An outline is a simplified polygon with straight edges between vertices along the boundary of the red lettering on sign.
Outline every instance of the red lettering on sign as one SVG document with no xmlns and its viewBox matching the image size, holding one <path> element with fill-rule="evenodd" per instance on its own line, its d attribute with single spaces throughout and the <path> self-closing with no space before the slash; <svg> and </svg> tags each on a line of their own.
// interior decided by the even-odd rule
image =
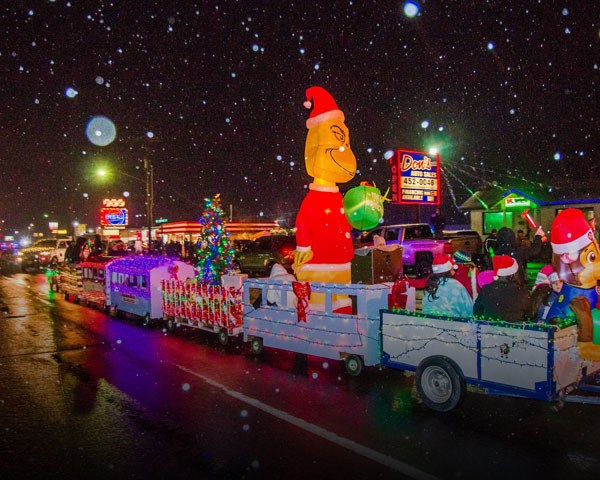
<svg viewBox="0 0 600 480">
<path fill-rule="evenodd" d="M 406 154 L 402 156 L 401 171 L 416 170 L 431 170 L 431 159 L 425 155 L 422 160 L 414 160 L 411 155 Z"/>
</svg>

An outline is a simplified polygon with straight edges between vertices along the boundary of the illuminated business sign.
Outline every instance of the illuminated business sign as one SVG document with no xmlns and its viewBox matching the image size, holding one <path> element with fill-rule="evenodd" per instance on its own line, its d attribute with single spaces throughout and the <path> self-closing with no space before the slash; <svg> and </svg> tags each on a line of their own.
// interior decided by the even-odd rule
<svg viewBox="0 0 600 480">
<path fill-rule="evenodd" d="M 505 208 L 529 207 L 530 207 L 532 202 L 528 199 L 524 197 L 514 196 L 516 197 L 506 197 L 504 200 L 505 204 Z"/>
<path fill-rule="evenodd" d="M 103 207 L 108 208 L 124 208 L 125 206 L 125 200 L 123 199 L 103 199 Z"/>
<path fill-rule="evenodd" d="M 398 204 L 425 204 L 440 205 L 440 164 L 439 155 L 433 155 L 423 152 L 418 152 L 399 150 L 390 160 L 392 167 L 392 202 Z"/>
<path fill-rule="evenodd" d="M 53 232 L 57 230 L 58 230 L 58 226 L 59 226 L 58 222 L 50 222 L 48 223 L 49 229 L 52 233 Z"/>
<path fill-rule="evenodd" d="M 101 226 L 126 226 L 128 223 L 128 210 L 125 208 L 105 208 L 100 209 L 100 222 Z"/>
</svg>

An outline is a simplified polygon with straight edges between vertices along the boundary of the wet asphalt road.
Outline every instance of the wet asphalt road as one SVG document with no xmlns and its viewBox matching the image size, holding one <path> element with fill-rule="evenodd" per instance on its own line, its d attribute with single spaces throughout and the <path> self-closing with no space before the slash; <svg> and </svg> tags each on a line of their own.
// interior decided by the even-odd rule
<svg viewBox="0 0 600 480">
<path fill-rule="evenodd" d="M 0 478 L 284 478 L 288 479 L 327 478 L 464 478 L 556 478 L 574 475 L 579 479 L 597 478 L 600 471 L 600 407 L 567 404 L 558 412 L 553 404 L 469 393 L 460 408 L 446 415 L 429 411 L 416 399 L 412 377 L 393 370 L 369 368 L 358 378 L 349 378 L 337 363 L 268 349 L 261 358 L 253 357 L 242 341 L 222 348 L 211 333 L 180 329 L 173 333 L 164 331 L 162 325 L 145 326 L 133 319 L 116 320 L 90 308 L 66 302 L 62 295 L 49 292 L 45 276 L 15 273 L 5 268 L 0 277 Z"/>
</svg>

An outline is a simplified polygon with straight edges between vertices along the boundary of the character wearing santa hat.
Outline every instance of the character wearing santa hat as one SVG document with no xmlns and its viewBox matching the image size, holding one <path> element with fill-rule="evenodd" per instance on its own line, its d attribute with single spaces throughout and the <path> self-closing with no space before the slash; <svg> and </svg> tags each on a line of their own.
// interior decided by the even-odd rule
<svg viewBox="0 0 600 480">
<path fill-rule="evenodd" d="M 426 282 L 423 300 L 422 312 L 427 315 L 432 315 L 457 318 L 468 318 L 472 316 L 473 310 L 473 300 L 464 286 L 453 277 L 458 267 L 452 258 L 445 254 L 438 254 L 434 259 L 432 266 L 432 273 Z"/>
<path fill-rule="evenodd" d="M 476 316 L 480 316 L 485 319 L 498 320 L 517 323 L 531 319 L 531 307 L 529 294 L 526 287 L 519 284 L 515 279 L 519 269 L 517 261 L 509 255 L 496 255 L 493 259 L 493 282 L 483 286 L 475 303 L 473 311 Z"/>
<path fill-rule="evenodd" d="M 305 161 L 307 172 L 314 180 L 309 186 L 309 191 L 302 204 L 296 219 L 296 235 L 297 245 L 294 266 L 298 281 L 342 283 L 347 284 L 351 282 L 351 269 L 350 262 L 354 255 L 350 229 L 342 203 L 343 198 L 336 184 L 350 181 L 356 174 L 356 159 L 350 147 L 348 127 L 344 124 L 345 117 L 333 98 L 326 90 L 320 87 L 311 87 L 306 92 L 307 101 L 303 104 L 312 111 L 306 123 L 308 130 L 305 148 Z M 346 296 L 333 295 L 333 310 L 341 313 L 351 311 L 351 300 Z M 324 308 L 324 294 L 313 293 L 311 297 L 311 309 L 316 310 Z"/>
<path fill-rule="evenodd" d="M 592 342 L 594 338 L 592 310 L 597 307 L 598 295 L 595 287 L 600 277 L 600 250 L 589 225 L 579 209 L 566 209 L 559 213 L 552 224 L 551 233 L 551 241 L 553 252 L 553 265 L 559 276 L 564 282 L 558 298 L 552 305 L 546 318 L 565 318 L 573 314 L 577 322 L 579 342 Z M 580 344 L 580 355 L 582 353 Z"/>
</svg>

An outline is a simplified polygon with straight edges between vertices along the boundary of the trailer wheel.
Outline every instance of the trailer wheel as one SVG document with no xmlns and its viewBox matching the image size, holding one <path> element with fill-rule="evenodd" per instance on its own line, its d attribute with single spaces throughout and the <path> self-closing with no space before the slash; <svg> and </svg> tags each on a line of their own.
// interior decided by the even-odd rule
<svg viewBox="0 0 600 480">
<path fill-rule="evenodd" d="M 262 338 L 253 338 L 251 341 L 251 349 L 252 353 L 256 355 L 260 355 L 263 351 L 264 348 Z"/>
<path fill-rule="evenodd" d="M 345 368 L 347 373 L 352 376 L 359 376 L 363 369 L 363 362 L 360 356 L 354 355 L 348 355 L 345 359 L 344 364 L 345 362 Z"/>
<path fill-rule="evenodd" d="M 462 374 L 452 362 L 447 359 L 440 357 L 431 357 L 422 362 L 416 370 L 416 384 L 419 395 L 428 408 L 441 412 L 447 412 L 455 408 L 463 399 L 466 388 L 466 384 Z"/>
<path fill-rule="evenodd" d="M 218 339 L 219 343 L 223 346 L 226 346 L 229 342 L 229 335 L 226 329 L 225 328 L 221 328 L 218 333 Z"/>
</svg>

